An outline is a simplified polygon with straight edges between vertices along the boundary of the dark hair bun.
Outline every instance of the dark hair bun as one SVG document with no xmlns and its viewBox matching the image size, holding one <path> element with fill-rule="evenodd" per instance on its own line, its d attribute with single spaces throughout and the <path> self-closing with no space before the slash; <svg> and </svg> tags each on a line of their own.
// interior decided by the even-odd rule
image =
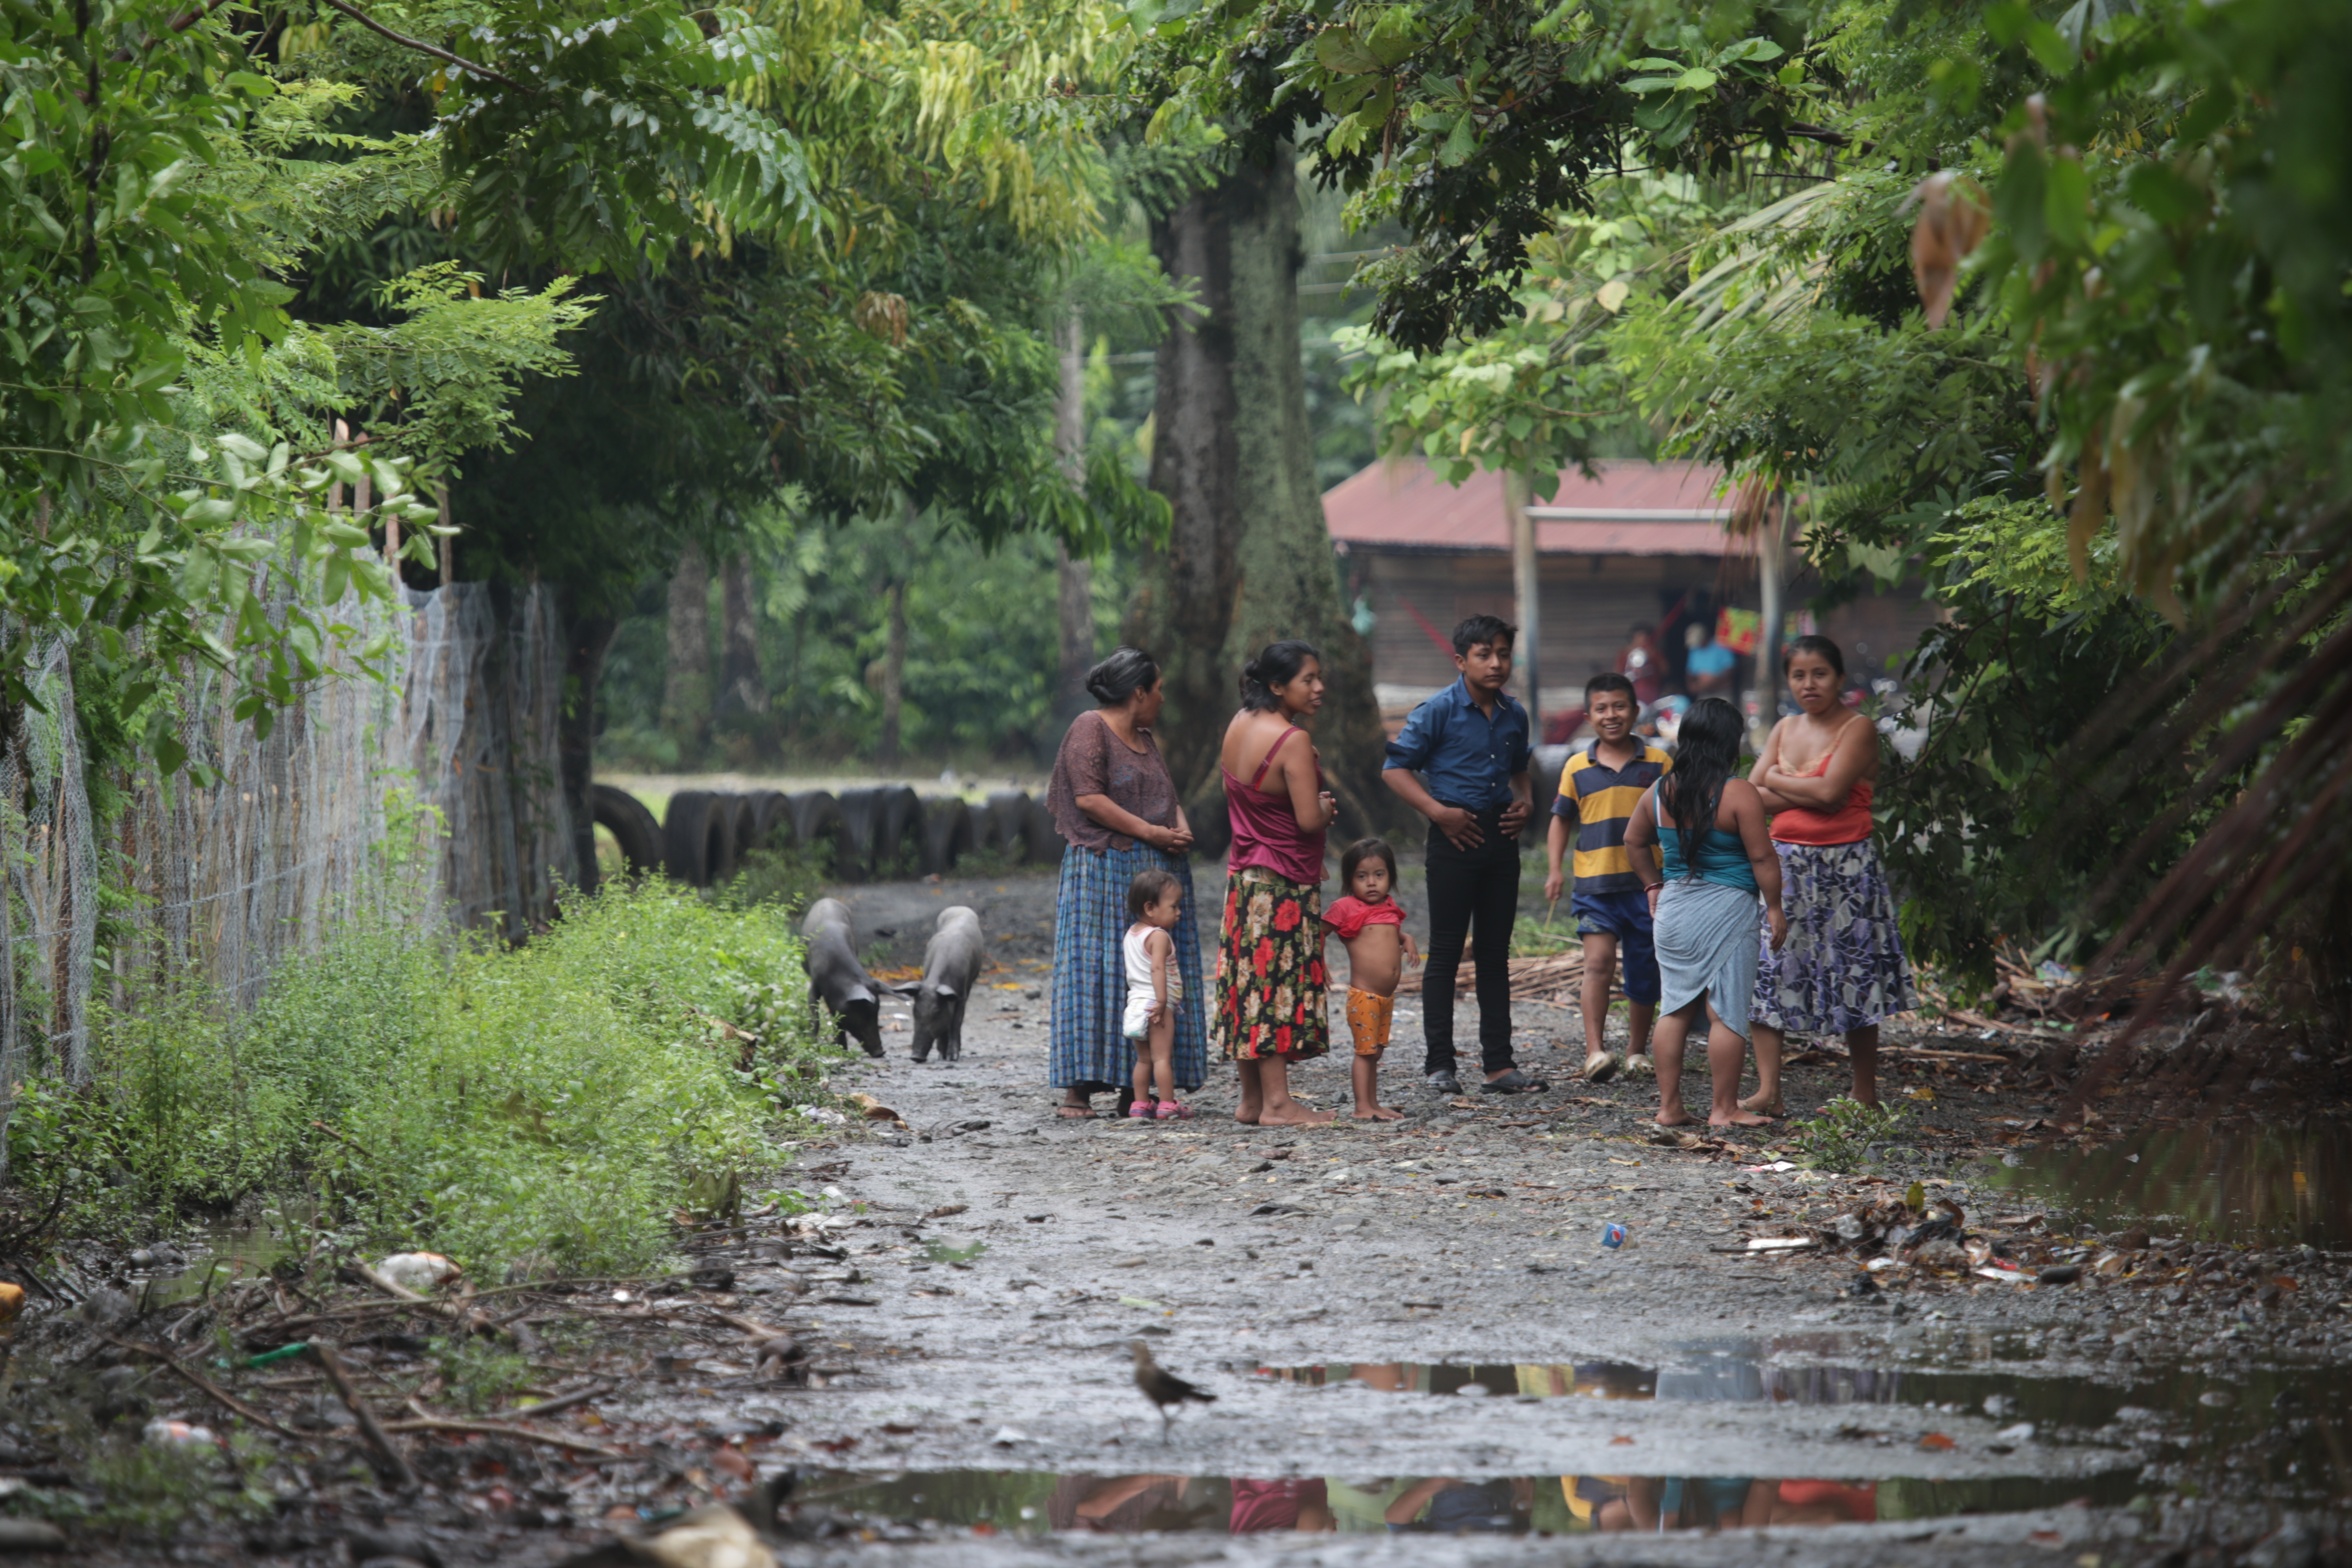
<svg viewBox="0 0 2352 1568">
<path fill-rule="evenodd" d="M 1136 691 L 1148 689 L 1158 682 L 1160 672 L 1155 661 L 1139 649 L 1122 646 L 1087 672 L 1085 682 L 1087 690 L 1102 707 L 1123 707 Z"/>
<path fill-rule="evenodd" d="M 1239 680 L 1240 698 L 1244 710 L 1260 711 L 1270 710 L 1280 705 L 1272 689 L 1276 685 L 1286 684 L 1299 675 L 1308 658 L 1320 660 L 1319 651 L 1312 645 L 1298 639 L 1286 639 L 1268 645 L 1244 666 Z"/>
</svg>

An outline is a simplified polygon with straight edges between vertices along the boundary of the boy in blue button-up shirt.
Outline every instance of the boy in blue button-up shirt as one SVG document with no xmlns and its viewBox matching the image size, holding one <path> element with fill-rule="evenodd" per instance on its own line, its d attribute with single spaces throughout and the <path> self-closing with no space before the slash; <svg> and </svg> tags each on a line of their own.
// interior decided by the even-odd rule
<svg viewBox="0 0 2352 1568">
<path fill-rule="evenodd" d="M 1431 933 L 1423 983 L 1426 1081 L 1442 1094 L 1458 1094 L 1454 1040 L 1454 1005 L 1462 950 L 1475 927 L 1475 982 L 1486 1092 L 1512 1093 L 1545 1087 L 1513 1065 L 1507 963 L 1518 898 L 1519 834 L 1531 811 L 1531 725 L 1526 709 L 1502 691 L 1510 671 L 1517 628 L 1493 616 L 1476 616 L 1461 622 L 1452 636 L 1459 680 L 1416 709 L 1387 751 L 1383 781 L 1431 822 L 1427 855 Z"/>
</svg>

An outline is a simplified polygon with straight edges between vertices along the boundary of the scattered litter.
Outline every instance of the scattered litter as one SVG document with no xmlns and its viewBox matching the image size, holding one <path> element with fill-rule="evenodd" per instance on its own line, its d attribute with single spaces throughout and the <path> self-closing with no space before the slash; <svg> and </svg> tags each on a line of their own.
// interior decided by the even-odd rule
<svg viewBox="0 0 2352 1568">
<path fill-rule="evenodd" d="M 443 1255 L 426 1252 L 412 1252 L 389 1256 L 375 1267 L 375 1272 L 385 1279 L 404 1289 L 420 1292 L 432 1289 L 463 1274 L 461 1267 Z"/>
<path fill-rule="evenodd" d="M 625 1540 L 626 1549 L 666 1568 L 775 1568 L 775 1557 L 740 1514 L 722 1504 L 690 1513 L 677 1524 L 649 1539 Z"/>
<path fill-rule="evenodd" d="M 1799 1168 L 1791 1162 L 1781 1160 L 1759 1165 L 1742 1167 L 1743 1172 L 1749 1173 L 1775 1173 L 1795 1170 Z"/>
<path fill-rule="evenodd" d="M 2080 1265 L 2070 1264 L 2042 1268 L 2037 1276 L 2038 1283 L 2054 1285 L 2069 1285 L 2076 1282 L 2082 1278 L 2083 1270 Z"/>
<path fill-rule="evenodd" d="M 1153 1300 L 1133 1296 L 1123 1296 L 1118 1299 L 1119 1304 L 1154 1310 L 1165 1310 L 1163 1303 Z"/>
<path fill-rule="evenodd" d="M 2021 1422 L 1999 1431 L 1994 1436 L 1994 1442 L 2021 1445 L 2032 1439 L 2037 1430 L 2035 1424 L 2029 1422 Z"/>
<path fill-rule="evenodd" d="M 159 1447 L 187 1447 L 217 1446 L 217 1437 L 209 1428 L 187 1423 L 157 1418 L 149 1422 L 143 1430 L 143 1438 L 148 1444 Z"/>
<path fill-rule="evenodd" d="M 1605 1248 L 1615 1249 L 1621 1247 L 1627 1238 L 1627 1227 L 1620 1222 L 1611 1222 L 1604 1225 L 1601 1234 L 1601 1245 Z"/>
<path fill-rule="evenodd" d="M 1943 1434 L 1932 1433 L 1923 1436 L 1918 1441 L 1918 1447 L 1928 1451 L 1948 1451 L 1957 1447 L 1954 1439 Z"/>
<path fill-rule="evenodd" d="M 1008 1447 L 1031 1440 L 1029 1435 L 1013 1426 L 1006 1426 L 1001 1427 L 991 1440 L 994 1446 Z"/>
<path fill-rule="evenodd" d="M 26 1299 L 24 1289 L 14 1283 L 0 1281 L 0 1322 L 9 1321 L 21 1311 Z"/>
<path fill-rule="evenodd" d="M 2021 1269 L 1985 1266 L 1977 1268 L 1972 1271 L 1978 1276 L 1990 1279 L 2022 1285 L 2035 1282 Z"/>
<path fill-rule="evenodd" d="M 1748 1240 L 1744 1250 L 1749 1252 L 1777 1252 L 1813 1248 L 1819 1244 L 1810 1237 L 1759 1237 Z"/>
<path fill-rule="evenodd" d="M 1906 1268 L 1906 1263 L 1889 1256 L 1882 1256 L 1866 1261 L 1863 1266 L 1866 1271 L 1874 1273 Z"/>
</svg>

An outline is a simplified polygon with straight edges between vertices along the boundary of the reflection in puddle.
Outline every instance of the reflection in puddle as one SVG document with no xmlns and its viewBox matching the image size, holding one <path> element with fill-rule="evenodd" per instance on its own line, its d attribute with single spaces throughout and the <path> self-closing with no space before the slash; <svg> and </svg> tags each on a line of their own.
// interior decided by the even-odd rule
<svg viewBox="0 0 2352 1568">
<path fill-rule="evenodd" d="M 2084 1502 L 2120 1506 L 2138 1489 L 2129 1470 L 2073 1479 L 2006 1479 L 1960 1481 L 1646 1476 L 1427 1477 L 1272 1479 L 950 1470 L 879 1477 L 836 1474 L 813 1480 L 798 1501 L 877 1521 L 924 1522 L 1025 1533 L 1181 1531 L 1239 1534 L 1339 1532 L 1555 1534 L 1753 1528 L 2016 1511 Z"/>
<path fill-rule="evenodd" d="M 2092 1148 L 2021 1151 L 2023 1164 L 2000 1171 L 1994 1183 L 2063 1203 L 2102 1228 L 2130 1220 L 2147 1221 L 2196 1239 L 2259 1245 L 2309 1243 L 2319 1247 L 2352 1245 L 2352 1149 L 2339 1132 L 2315 1129 L 2193 1128 L 2145 1130 Z"/>
<path fill-rule="evenodd" d="M 1968 1342 L 1932 1352 L 1929 1365 L 1886 1367 L 1827 1364 L 1815 1358 L 1853 1354 L 1856 1348 L 1835 1334 L 1765 1340 L 1737 1338 L 1685 1343 L 1657 1367 L 1600 1361 L 1554 1364 L 1339 1363 L 1254 1368 L 1257 1375 L 1309 1387 L 1337 1389 L 1351 1384 L 1398 1394 L 1847 1406 L 1893 1405 L 1992 1418 L 2007 1428 L 2027 1424 L 2045 1441 L 2069 1436 L 2171 1445 L 2177 1456 L 2201 1463 L 2227 1454 L 2237 1475 L 2259 1477 L 2291 1492 L 2340 1490 L 2352 1478 L 2352 1368 L 2311 1366 L 2252 1369 L 2223 1379 L 2170 1364 L 2112 1366 L 2106 1377 L 2021 1375 L 2014 1361 L 2031 1343 L 2012 1336 L 1970 1336 Z M 1880 1350 L 1881 1359 L 1902 1360 L 1906 1352 Z M 1865 1436 L 1874 1424 L 1864 1415 L 1853 1424 Z"/>
</svg>

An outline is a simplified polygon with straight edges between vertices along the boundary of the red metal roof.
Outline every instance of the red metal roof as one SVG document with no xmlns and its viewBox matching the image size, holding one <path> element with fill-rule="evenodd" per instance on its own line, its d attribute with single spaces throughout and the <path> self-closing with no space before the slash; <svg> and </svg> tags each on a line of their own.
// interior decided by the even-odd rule
<svg viewBox="0 0 2352 1568">
<path fill-rule="evenodd" d="M 1606 459 L 1596 464 L 1597 479 L 1572 468 L 1562 472 L 1557 495 L 1531 506 L 1539 552 L 1570 554 L 1719 555 L 1727 543 L 1720 519 L 1728 512 L 1728 498 L 1716 494 L 1724 480 L 1720 469 L 1696 463 Z M 1500 473 L 1482 470 L 1457 487 L 1440 480 L 1418 457 L 1372 465 L 1328 491 L 1323 499 L 1329 536 L 1343 548 L 1507 552 L 1510 544 Z"/>
</svg>

